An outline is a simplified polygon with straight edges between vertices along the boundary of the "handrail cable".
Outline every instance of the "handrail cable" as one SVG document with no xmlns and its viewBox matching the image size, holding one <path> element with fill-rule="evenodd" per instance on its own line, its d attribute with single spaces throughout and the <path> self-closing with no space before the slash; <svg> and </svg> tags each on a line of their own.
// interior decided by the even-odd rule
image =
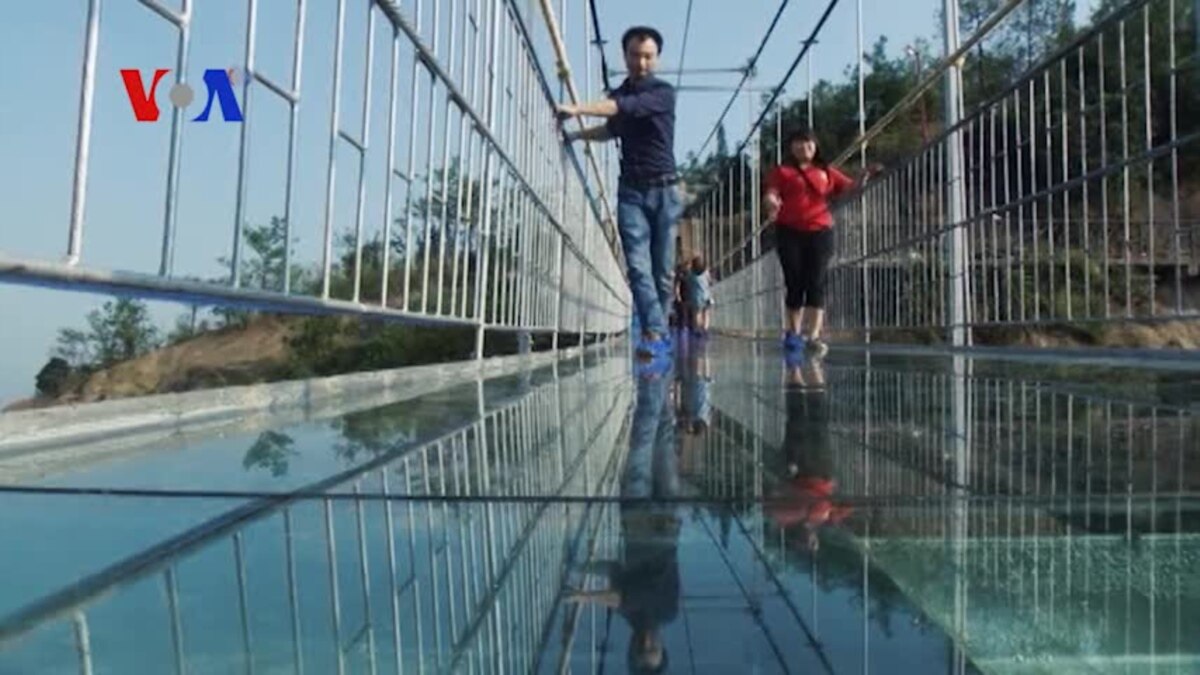
<svg viewBox="0 0 1200 675">
<path fill-rule="evenodd" d="M 602 36 L 598 14 L 597 6 L 595 0 L 589 0 L 590 13 L 593 25 L 593 33 L 595 37 L 593 43 L 596 47 L 600 57 L 601 73 L 605 93 L 610 93 L 612 89 L 609 77 L 610 70 L 607 61 L 604 47 L 606 43 Z"/>
<path fill-rule="evenodd" d="M 541 0 L 540 4 L 554 50 L 557 62 L 559 78 L 565 86 L 571 102 L 576 105 L 580 103 L 581 99 L 572 76 L 565 44 L 550 0 Z M 607 197 L 603 171 L 589 141 L 585 141 L 584 153 L 588 159 L 596 178 L 599 198 L 605 207 L 606 227 L 616 228 L 616 221 L 610 201 Z M 582 120 L 578 120 L 580 127 L 584 126 Z"/>
</svg>

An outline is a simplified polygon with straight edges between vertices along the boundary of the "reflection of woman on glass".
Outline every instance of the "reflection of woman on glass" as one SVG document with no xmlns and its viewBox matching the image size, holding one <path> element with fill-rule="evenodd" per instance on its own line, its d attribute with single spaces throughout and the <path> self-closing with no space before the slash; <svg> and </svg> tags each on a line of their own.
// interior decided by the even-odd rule
<svg viewBox="0 0 1200 675">
<path fill-rule="evenodd" d="M 787 481 L 771 507 L 770 514 L 779 526 L 787 528 L 800 524 L 804 527 L 806 546 L 814 552 L 819 548 L 818 531 L 825 525 L 841 523 L 851 512 L 850 508 L 837 505 L 832 498 L 837 486 L 834 473 L 823 367 L 819 361 L 809 361 L 805 364 L 789 360 L 788 385 L 785 391 L 786 413 L 784 448 L 786 457 Z"/>
<path fill-rule="evenodd" d="M 629 671 L 635 673 L 659 673 L 667 671 L 668 659 L 660 630 L 677 617 L 680 593 L 678 550 L 681 521 L 673 501 L 680 493 L 678 458 L 675 445 L 673 410 L 666 394 L 669 383 L 661 379 L 640 381 L 630 435 L 630 449 L 621 483 L 621 528 L 623 555 L 621 561 L 602 561 L 590 563 L 585 572 L 606 577 L 610 586 L 605 590 L 576 592 L 567 597 L 572 602 L 592 602 L 615 609 L 626 619 L 632 631 L 628 654 Z"/>
</svg>

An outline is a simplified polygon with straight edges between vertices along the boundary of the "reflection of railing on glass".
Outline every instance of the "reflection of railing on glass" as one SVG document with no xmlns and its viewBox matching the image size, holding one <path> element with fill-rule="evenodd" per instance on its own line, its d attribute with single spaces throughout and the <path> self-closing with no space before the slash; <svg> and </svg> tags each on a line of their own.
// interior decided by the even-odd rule
<svg viewBox="0 0 1200 675">
<path fill-rule="evenodd" d="M 1195 410 L 1161 401 L 1150 374 L 1142 387 L 1126 376 L 1110 385 L 1083 389 L 1045 377 L 996 372 L 959 374 L 933 362 L 927 370 L 875 360 L 871 367 L 831 367 L 826 384 L 829 456 L 838 487 L 833 500 L 856 511 L 839 527 L 825 529 L 821 554 L 809 554 L 791 531 L 767 525 L 767 556 L 777 564 L 800 564 L 815 571 L 832 547 L 847 547 L 863 556 L 872 573 L 885 575 L 963 645 L 976 665 L 1000 667 L 1022 653 L 1026 659 L 1112 659 L 1131 664 L 1200 663 L 1193 601 L 1200 577 L 1191 561 L 1200 550 L 1194 496 L 1200 483 L 1200 421 Z M 779 371 L 752 374 L 733 364 L 717 370 L 716 421 L 707 445 L 762 448 L 742 457 L 741 470 L 753 476 L 756 464 L 766 467 L 768 497 L 776 492 L 789 452 L 811 452 L 817 438 L 787 439 L 789 390 L 778 387 Z M 957 379 L 966 391 L 967 411 L 958 425 L 951 410 Z M 853 587 L 859 582 L 852 568 L 826 570 L 822 578 Z M 964 439 L 965 454 L 956 452 L 955 437 Z"/>
<path fill-rule="evenodd" d="M 498 663 L 527 669 L 539 651 L 545 621 L 557 605 L 559 587 L 547 581 L 560 575 L 595 517 L 586 503 L 554 504 L 554 498 L 609 494 L 613 488 L 629 393 L 613 383 L 624 373 L 620 359 L 539 384 L 512 403 L 487 411 L 480 388 L 478 416 L 437 439 L 413 448 L 401 438 L 346 471 L 295 492 L 261 497 L 108 567 L 5 618 L 0 627 L 0 649 L 21 650 L 21 635 L 53 629 L 66 616 L 74 623 L 81 670 L 147 668 L 146 654 L 92 652 L 93 635 L 133 634 L 148 628 L 138 623 L 93 625 L 90 617 L 106 615 L 105 606 L 132 604 L 144 622 L 165 611 L 172 635 L 171 659 L 181 665 L 211 658 L 252 667 L 307 667 L 315 672 L 360 671 L 353 663 L 412 663 L 423 658 L 441 669 Z M 181 594 L 181 589 L 215 586 L 238 598 L 238 620 L 222 624 L 217 635 L 198 616 L 227 614 L 222 593 Z M 161 575 L 166 605 L 150 603 L 133 589 Z M 200 646 L 215 641 L 239 645 L 227 654 L 206 654 Z M 261 616 L 269 613 L 290 618 L 263 626 Z M 266 587 L 286 586 L 286 594 L 267 592 Z M 122 667 L 121 658 L 139 658 Z"/>
</svg>

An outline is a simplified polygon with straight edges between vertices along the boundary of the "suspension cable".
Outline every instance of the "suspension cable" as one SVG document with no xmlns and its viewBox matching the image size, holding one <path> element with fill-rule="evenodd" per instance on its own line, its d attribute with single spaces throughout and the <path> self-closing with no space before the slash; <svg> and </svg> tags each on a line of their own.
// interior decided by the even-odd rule
<svg viewBox="0 0 1200 675">
<path fill-rule="evenodd" d="M 751 125 L 745 138 L 738 146 L 733 156 L 739 158 L 753 139 L 755 134 L 773 108 L 787 83 L 793 75 L 800 64 L 807 56 L 840 0 L 829 0 L 828 4 L 808 38 L 802 42 L 803 47 L 777 85 L 771 89 L 772 93 L 770 99 L 763 105 L 762 110 L 757 119 Z M 704 200 L 699 198 L 693 203 L 697 204 Z M 713 188 L 709 188 L 706 194 L 711 194 Z M 731 106 L 734 99 L 732 99 L 726 110 Z M 722 180 L 718 176 L 717 185 Z M 702 147 L 701 154 L 708 142 Z M 717 130 L 714 126 L 714 135 Z"/>
<path fill-rule="evenodd" d="M 605 94 L 612 91 L 609 75 L 610 70 L 608 64 L 604 47 L 606 43 L 602 36 L 597 7 L 595 0 L 589 0 L 590 13 L 593 25 L 593 32 L 595 37 L 593 43 L 599 52 L 602 78 Z"/>
<path fill-rule="evenodd" d="M 681 84 L 685 63 L 688 40 L 690 29 L 693 6 L 693 0 L 688 0 L 684 28 L 680 59 L 676 85 L 677 90 Z"/>
<path fill-rule="evenodd" d="M 730 99 L 714 125 L 712 130 L 698 152 L 696 153 L 698 157 L 703 155 L 708 146 L 716 136 L 727 115 L 735 103 L 743 87 L 753 72 L 762 53 L 767 43 L 778 24 L 785 8 L 790 0 L 782 0 L 770 24 L 753 56 L 742 71 L 742 77 Z"/>
<path fill-rule="evenodd" d="M 807 39 L 803 43 L 803 47 L 779 83 L 774 87 L 770 99 L 766 102 L 759 116 L 751 126 L 745 138 L 739 145 L 735 156 L 739 156 L 745 150 L 781 95 L 785 86 L 810 51 L 840 0 L 829 0 L 829 3 Z"/>
</svg>

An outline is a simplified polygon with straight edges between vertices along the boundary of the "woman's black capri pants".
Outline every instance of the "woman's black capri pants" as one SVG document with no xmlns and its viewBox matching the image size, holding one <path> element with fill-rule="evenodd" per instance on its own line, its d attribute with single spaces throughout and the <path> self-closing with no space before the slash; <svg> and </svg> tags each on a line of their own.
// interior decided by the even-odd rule
<svg viewBox="0 0 1200 675">
<path fill-rule="evenodd" d="M 802 231 L 785 227 L 777 227 L 777 248 L 786 287 L 786 307 L 790 310 L 798 310 L 805 307 L 823 308 L 825 304 L 825 289 L 827 274 L 827 267 L 832 256 L 834 241 L 832 228 L 815 231 Z"/>
</svg>

